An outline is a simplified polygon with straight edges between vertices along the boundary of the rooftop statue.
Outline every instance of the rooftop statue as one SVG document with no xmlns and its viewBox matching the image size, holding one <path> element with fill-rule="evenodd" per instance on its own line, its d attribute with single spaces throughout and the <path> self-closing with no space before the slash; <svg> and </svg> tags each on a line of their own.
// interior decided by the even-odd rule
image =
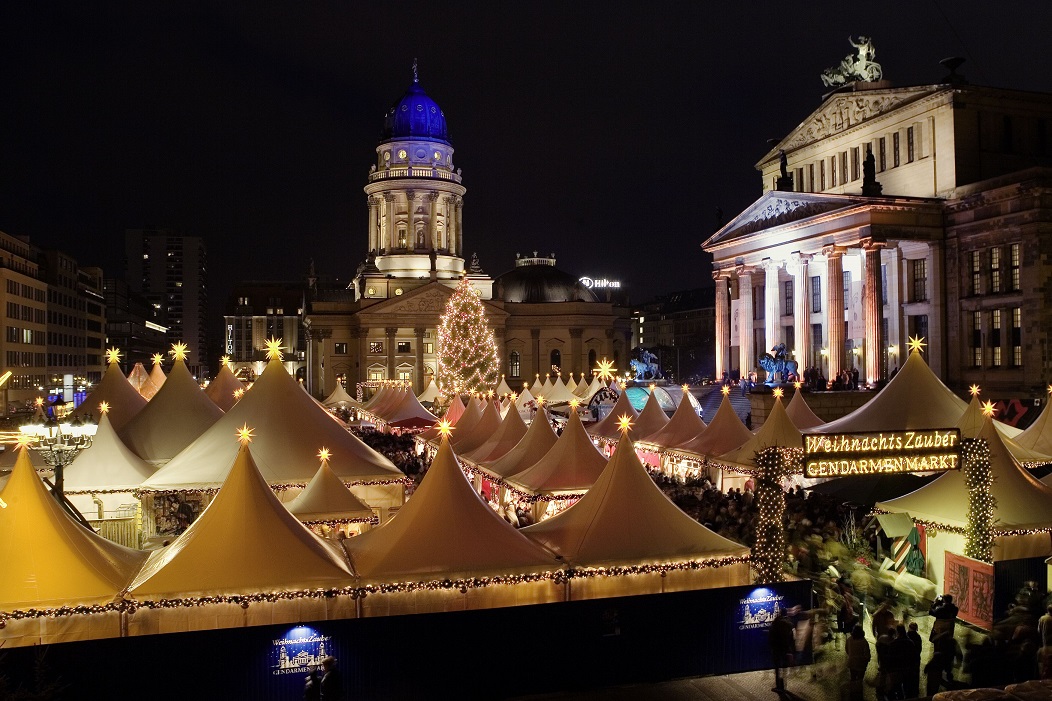
<svg viewBox="0 0 1052 701">
<path fill-rule="evenodd" d="M 825 87 L 838 87 L 851 82 L 872 82 L 880 80 L 882 76 L 882 70 L 880 65 L 874 61 L 875 53 L 871 38 L 859 35 L 858 42 L 849 37 L 849 42 L 857 51 L 857 55 L 851 53 L 843 59 L 838 67 L 827 68 L 820 77 Z"/>
</svg>

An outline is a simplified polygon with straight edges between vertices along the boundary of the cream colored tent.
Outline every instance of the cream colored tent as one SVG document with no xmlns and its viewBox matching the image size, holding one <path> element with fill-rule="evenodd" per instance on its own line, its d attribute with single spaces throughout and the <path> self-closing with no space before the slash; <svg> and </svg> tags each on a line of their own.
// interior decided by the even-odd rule
<svg viewBox="0 0 1052 701">
<path fill-rule="evenodd" d="M 786 408 L 786 412 L 795 427 L 801 431 L 821 426 L 825 422 L 813 412 L 806 402 L 800 389 L 796 388 L 794 395 Z"/>
<path fill-rule="evenodd" d="M 680 403 L 673 415 L 663 427 L 640 440 L 636 442 L 638 447 L 646 449 L 659 450 L 674 448 L 696 438 L 706 430 L 706 425 L 695 411 L 688 394 L 683 392 Z"/>
<path fill-rule="evenodd" d="M 113 428 L 107 411 L 102 417 L 90 448 L 83 450 L 64 471 L 64 491 L 71 501 L 85 514 L 91 513 L 93 503 L 89 495 L 97 495 L 111 511 L 120 504 L 131 501 L 131 492 L 156 471 L 156 467 L 141 459 L 122 442 Z"/>
<path fill-rule="evenodd" d="M 128 376 L 129 381 L 137 392 L 147 400 L 151 399 L 156 393 L 158 389 L 151 380 L 149 374 L 141 363 L 136 363 Z"/>
<path fill-rule="evenodd" d="M 1045 454 L 1052 455 L 1052 419 L 1052 411 L 1049 407 L 1052 403 L 1052 395 L 1045 397 L 1045 405 L 1038 417 L 1028 428 L 1013 438 L 1019 445 L 1025 448 Z"/>
<path fill-rule="evenodd" d="M 501 518 L 481 499 L 467 481 L 447 440 L 442 440 L 431 466 L 412 498 L 387 524 L 344 542 L 354 570 L 365 581 L 401 581 L 407 578 L 448 579 L 459 577 L 522 573 L 557 569 L 560 565 L 549 552 L 527 539 Z"/>
<path fill-rule="evenodd" d="M 442 420 L 447 422 L 451 425 L 456 426 L 466 411 L 466 407 L 459 395 L 454 397 L 449 407 L 442 417 Z M 431 442 L 439 436 L 439 427 L 435 426 L 419 434 L 415 439 L 419 444 Z"/>
<path fill-rule="evenodd" d="M 640 439 L 650 436 L 665 427 L 669 422 L 669 417 L 665 414 L 660 405 L 655 392 L 650 391 L 644 407 L 631 430 L 635 431 L 631 435 Z"/>
<path fill-rule="evenodd" d="M 509 488 L 523 496 L 571 497 L 578 498 L 596 482 L 607 463 L 607 457 L 593 445 L 576 411 L 572 411 L 561 435 L 548 452 L 531 466 L 514 474 L 506 480 Z M 539 518 L 541 514 L 536 512 L 535 518 Z"/>
<path fill-rule="evenodd" d="M 384 420 L 391 426 L 405 428 L 422 428 L 433 425 L 438 421 L 437 417 L 421 405 L 419 401 L 412 391 L 404 391 L 398 404 L 386 409 Z"/>
<path fill-rule="evenodd" d="M 454 433 L 461 435 L 466 435 L 470 434 L 474 427 L 482 417 L 482 407 L 474 397 L 469 397 L 463 412 L 454 425 L 455 429 Z M 427 440 L 437 446 L 440 438 L 440 433 L 437 426 L 434 429 L 427 432 L 428 438 Z"/>
<path fill-rule="evenodd" d="M 996 420 L 992 422 L 1002 435 L 1003 441 L 1016 460 L 1024 465 L 1035 465 L 1042 464 L 1052 461 L 1050 456 L 1022 445 L 1014 439 L 1008 437 L 1003 428 L 1012 428 Z M 957 424 L 963 438 L 974 438 L 980 432 L 986 421 L 979 400 L 978 393 L 975 393 Z"/>
<path fill-rule="evenodd" d="M 286 505 L 289 511 L 306 525 L 325 523 L 329 524 L 375 522 L 376 518 L 371 508 L 356 497 L 332 470 L 327 460 L 323 460 L 318 470 L 305 489 Z"/>
<path fill-rule="evenodd" d="M 480 419 L 458 436 L 458 431 L 454 430 L 449 440 L 450 443 L 458 453 L 469 453 L 488 441 L 497 431 L 502 423 L 496 401 L 487 401 Z"/>
<path fill-rule="evenodd" d="M 801 433 L 790 419 L 780 397 L 775 397 L 770 414 L 758 431 L 739 447 L 719 456 L 720 463 L 728 463 L 750 467 L 755 467 L 755 454 L 764 449 L 772 447 L 795 448 L 803 449 L 803 441 Z"/>
<path fill-rule="evenodd" d="M 733 408 L 727 395 L 724 395 L 718 410 L 704 432 L 692 440 L 677 447 L 675 451 L 705 458 L 712 457 L 726 453 L 743 445 L 751 439 L 753 435 L 744 425 Z"/>
<path fill-rule="evenodd" d="M 109 403 L 110 411 L 110 419 L 115 429 L 119 431 L 147 405 L 147 400 L 136 391 L 127 380 L 116 363 L 110 363 L 101 381 L 96 385 L 88 396 L 71 414 L 71 420 L 81 419 L 90 415 L 97 421 L 100 414 L 99 405 L 103 402 Z"/>
<path fill-rule="evenodd" d="M 557 441 L 557 437 L 551 426 L 549 418 L 545 410 L 541 407 L 523 438 L 517 445 L 498 459 L 484 463 L 479 466 L 484 472 L 497 478 L 503 479 L 518 473 L 532 465 L 546 454 Z"/>
<path fill-rule="evenodd" d="M 202 514 L 171 544 L 153 553 L 130 587 L 130 592 L 137 600 L 177 598 L 193 594 L 226 595 L 348 586 L 353 581 L 339 547 L 315 535 L 280 503 L 259 472 L 246 443 L 239 448 L 220 491 Z M 234 443 L 232 433 L 226 442 Z"/>
<path fill-rule="evenodd" d="M 372 400 L 363 407 L 362 412 L 375 420 L 384 421 L 389 411 L 399 404 L 402 400 L 403 396 L 407 393 L 403 388 L 389 387 L 383 387 Z"/>
<path fill-rule="evenodd" d="M 328 408 L 361 408 L 360 404 L 348 394 L 344 388 L 342 383 L 337 382 L 334 390 L 321 403 Z"/>
<path fill-rule="evenodd" d="M 551 404 L 557 404 L 568 403 L 576 398 L 563 381 L 560 374 L 554 382 L 549 394 L 545 396 L 546 401 Z"/>
<path fill-rule="evenodd" d="M 228 411 L 238 400 L 235 394 L 236 390 L 244 390 L 244 384 L 234 376 L 228 365 L 223 364 L 216 376 L 209 384 L 205 390 L 205 394 L 223 411 Z"/>
<path fill-rule="evenodd" d="M 568 374 L 568 378 L 565 384 L 568 391 L 576 397 L 577 384 L 573 376 L 572 372 Z"/>
<path fill-rule="evenodd" d="M 996 501 L 994 513 L 995 526 L 994 560 L 1002 560 L 1050 556 L 1052 552 L 1048 530 L 1052 527 L 1052 488 L 1036 480 L 1015 461 L 992 421 L 987 420 L 976 437 L 985 440 L 989 447 L 993 479 L 991 493 Z M 944 579 L 943 552 L 964 553 L 965 540 L 963 534 L 953 532 L 954 529 L 964 529 L 968 524 L 969 493 L 963 471 L 948 471 L 914 492 L 892 500 L 877 503 L 876 507 L 885 511 L 908 513 L 913 519 L 930 525 L 935 532 L 928 535 L 928 577 L 940 585 Z M 997 536 L 998 532 L 1035 529 L 1037 533 Z"/>
<path fill-rule="evenodd" d="M 628 416 L 634 427 L 637 422 L 639 415 L 629 400 L 627 392 L 622 390 L 610 412 L 600 421 L 588 427 L 588 433 L 593 436 L 601 438 L 611 442 L 618 440 L 620 435 L 619 420 L 621 416 Z"/>
<path fill-rule="evenodd" d="M 167 378 L 163 370 L 162 363 L 156 358 L 150 374 L 150 380 L 159 391 L 166 382 Z"/>
<path fill-rule="evenodd" d="M 584 403 L 590 402 L 595 393 L 604 388 L 605 386 L 600 379 L 596 376 L 589 385 L 579 392 L 578 395 Z M 584 387 L 584 383 L 583 380 L 579 387 Z"/>
<path fill-rule="evenodd" d="M 541 394 L 547 399 L 549 395 L 551 395 L 554 390 L 554 384 L 551 378 L 550 373 L 547 373 L 542 388 Z"/>
<path fill-rule="evenodd" d="M 0 495 L 3 505 L 0 509 L 0 560 L 3 574 L 0 578 L 0 610 L 6 611 L 63 606 L 106 604 L 118 598 L 141 567 L 147 553 L 122 547 L 90 531 L 67 514 L 50 494 L 33 469 L 23 448 L 10 478 Z"/>
<path fill-rule="evenodd" d="M 516 446 L 527 432 L 527 427 L 517 410 L 506 413 L 500 426 L 486 442 L 474 449 L 461 455 L 461 459 L 476 464 L 487 462 L 492 462 L 502 457 Z"/>
<path fill-rule="evenodd" d="M 170 460 L 200 436 L 223 415 L 223 411 L 205 395 L 190 373 L 183 360 L 176 360 L 166 382 L 146 406 L 119 431 L 120 437 L 135 453 L 148 462 L 162 464 Z M 112 412 L 117 408 L 111 404 Z"/>
<path fill-rule="evenodd" d="M 539 374 L 537 374 L 534 384 L 529 388 L 531 394 L 535 397 L 544 394 L 544 383 L 540 379 Z"/>
<path fill-rule="evenodd" d="M 435 404 L 440 396 L 440 393 L 436 383 L 434 382 L 433 378 L 429 377 L 427 384 L 424 389 L 418 397 L 418 400 L 422 403 L 426 403 Z"/>
<path fill-rule="evenodd" d="M 497 386 L 495 390 L 495 394 L 499 397 L 504 397 L 514 392 L 507 383 L 504 375 L 502 373 L 500 381 Z"/>
<path fill-rule="evenodd" d="M 524 387 L 521 393 L 516 398 L 515 405 L 520 414 L 527 411 L 526 404 L 535 401 L 535 398 L 528 388 Z"/>
</svg>

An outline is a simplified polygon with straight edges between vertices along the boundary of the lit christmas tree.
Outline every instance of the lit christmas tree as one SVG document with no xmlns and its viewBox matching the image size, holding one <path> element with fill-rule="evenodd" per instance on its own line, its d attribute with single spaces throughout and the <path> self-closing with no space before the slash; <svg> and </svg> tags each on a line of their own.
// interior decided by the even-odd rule
<svg viewBox="0 0 1052 701">
<path fill-rule="evenodd" d="M 459 394 L 483 392 L 493 387 L 498 379 L 499 360 L 492 332 L 486 319 L 483 305 L 479 297 L 466 278 L 460 282 L 446 306 L 438 332 L 438 376 L 442 391 L 449 394 Z"/>
</svg>

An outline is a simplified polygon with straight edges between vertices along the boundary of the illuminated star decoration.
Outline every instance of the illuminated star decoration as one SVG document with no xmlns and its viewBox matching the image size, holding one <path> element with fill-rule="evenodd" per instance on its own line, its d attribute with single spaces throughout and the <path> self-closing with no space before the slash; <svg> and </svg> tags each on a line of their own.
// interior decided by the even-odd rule
<svg viewBox="0 0 1052 701">
<path fill-rule="evenodd" d="M 236 434 L 240 443 L 243 445 L 247 445 L 252 440 L 254 429 L 247 426 L 247 422 L 241 427 L 236 430 Z"/>
<path fill-rule="evenodd" d="M 220 358 L 221 363 L 221 367 L 224 366 L 230 366 L 230 362 L 231 360 L 230 356 L 226 355 L 225 355 Z"/>
<path fill-rule="evenodd" d="M 513 392 L 509 394 L 510 401 L 514 403 L 517 400 L 518 396 L 515 392 Z"/>
<path fill-rule="evenodd" d="M 656 387 L 656 384 L 654 383 L 650 383 L 649 388 L 649 389 L 652 393 L 655 389 Z"/>
<path fill-rule="evenodd" d="M 774 397 L 778 399 L 782 398 L 784 393 L 782 388 L 781 387 L 777 387 L 775 388 L 774 388 L 772 393 Z"/>
<path fill-rule="evenodd" d="M 321 461 L 321 462 L 326 463 L 328 462 L 330 456 L 330 452 L 327 448 L 323 447 L 319 451 L 317 455 Z"/>
<path fill-rule="evenodd" d="M 1051 394 L 1052 394 L 1052 384 L 1050 384 L 1047 388 L 1048 393 Z"/>
<path fill-rule="evenodd" d="M 159 353 L 155 353 L 152 357 L 152 362 L 154 366 L 158 366 L 162 364 L 163 360 L 163 355 Z"/>
<path fill-rule="evenodd" d="M 977 397 L 980 393 L 980 388 L 978 384 L 974 384 L 969 387 L 969 392 L 972 397 Z"/>
<path fill-rule="evenodd" d="M 997 411 L 992 401 L 988 400 L 982 404 L 982 412 L 985 417 L 992 417 L 996 415 Z"/>
<path fill-rule="evenodd" d="M 189 352 L 187 344 L 183 342 L 179 342 L 172 345 L 172 348 L 169 353 L 175 361 L 185 361 L 186 357 Z"/>
<path fill-rule="evenodd" d="M 44 402 L 44 398 L 39 396 L 35 398 L 35 404 L 38 408 L 43 406 Z"/>
<path fill-rule="evenodd" d="M 687 392 L 689 390 L 689 386 L 688 384 L 684 384 L 680 387 L 683 392 Z"/>
<path fill-rule="evenodd" d="M 605 357 L 598 362 L 596 370 L 597 377 L 601 381 L 609 383 L 614 377 L 614 361 L 607 360 Z"/>
<path fill-rule="evenodd" d="M 118 348 L 114 347 L 105 351 L 106 360 L 108 364 L 114 364 L 119 363 L 121 354 Z"/>
<path fill-rule="evenodd" d="M 17 445 L 20 447 L 27 448 L 36 441 L 36 437 L 26 434 L 21 434 L 16 437 Z"/>
<path fill-rule="evenodd" d="M 444 419 L 438 423 L 438 431 L 440 436 L 444 438 L 448 438 L 453 430 L 454 430 L 454 426 L 447 420 Z"/>
<path fill-rule="evenodd" d="M 631 419 L 628 414 L 624 414 L 619 417 L 617 422 L 619 431 L 626 435 L 631 428 Z"/>
<path fill-rule="evenodd" d="M 539 395 L 536 398 L 536 402 L 538 407 L 543 407 L 546 401 L 543 396 Z"/>
<path fill-rule="evenodd" d="M 727 385 L 723 385 L 721 388 L 721 392 L 724 396 L 728 396 L 730 392 L 730 387 Z"/>
<path fill-rule="evenodd" d="M 924 342 L 924 337 L 909 337 L 908 347 L 911 353 L 915 351 L 922 351 L 926 345 Z"/>
<path fill-rule="evenodd" d="M 101 415 L 105 415 L 110 410 L 110 406 L 108 402 L 102 400 L 98 407 Z"/>
<path fill-rule="evenodd" d="M 240 400 L 244 394 L 245 389 L 241 388 L 237 388 L 239 389 L 234 390 L 233 395 L 236 400 Z"/>
<path fill-rule="evenodd" d="M 282 343 L 282 339 L 270 337 L 265 343 L 266 351 L 266 356 L 268 360 L 283 360 Z"/>
<path fill-rule="evenodd" d="M 576 397 L 569 402 L 570 407 L 576 410 L 579 406 L 580 402 Z"/>
<path fill-rule="evenodd" d="M 799 381 L 794 381 L 793 384 L 794 388 L 798 390 L 802 387 L 802 383 Z"/>
</svg>

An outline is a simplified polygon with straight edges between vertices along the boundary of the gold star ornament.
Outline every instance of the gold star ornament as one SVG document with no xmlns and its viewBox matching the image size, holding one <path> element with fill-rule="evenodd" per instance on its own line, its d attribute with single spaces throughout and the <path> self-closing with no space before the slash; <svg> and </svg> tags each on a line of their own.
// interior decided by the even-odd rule
<svg viewBox="0 0 1052 701">
<path fill-rule="evenodd" d="M 631 419 L 627 414 L 622 414 L 618 419 L 618 429 L 623 433 L 621 434 L 626 434 L 631 428 L 632 424 Z"/>
<path fill-rule="evenodd" d="M 982 412 L 985 417 L 993 417 L 996 415 L 997 411 L 992 401 L 988 400 L 982 404 Z"/>
<path fill-rule="evenodd" d="M 110 410 L 110 406 L 107 401 L 101 401 L 98 407 L 101 414 L 105 415 Z"/>
<path fill-rule="evenodd" d="M 185 361 L 186 358 L 189 352 L 187 344 L 183 342 L 179 342 L 172 345 L 172 348 L 169 353 L 175 361 Z"/>
<path fill-rule="evenodd" d="M 909 337 L 908 348 L 911 353 L 915 351 L 920 352 L 925 348 L 924 337 Z"/>
<path fill-rule="evenodd" d="M 782 388 L 781 387 L 777 387 L 775 388 L 774 388 L 772 393 L 775 398 L 780 399 L 782 398 L 784 393 Z"/>
<path fill-rule="evenodd" d="M 163 355 L 159 353 L 155 353 L 152 357 L 152 363 L 154 366 L 158 366 L 162 364 L 163 360 Z"/>
<path fill-rule="evenodd" d="M 327 448 L 323 447 L 319 450 L 317 455 L 323 464 L 324 463 L 328 462 L 330 456 L 330 452 Z"/>
<path fill-rule="evenodd" d="M 969 387 L 970 396 L 975 397 L 980 394 L 980 388 L 978 384 L 974 384 Z"/>
<path fill-rule="evenodd" d="M 438 424 L 438 431 L 440 436 L 448 439 L 454 429 L 452 423 L 447 420 L 443 419 Z"/>
<path fill-rule="evenodd" d="M 265 343 L 266 351 L 266 356 L 268 360 L 275 360 L 282 361 L 283 359 L 282 344 L 282 339 L 270 337 Z"/>
<path fill-rule="evenodd" d="M 119 363 L 121 354 L 118 348 L 114 347 L 105 351 L 105 355 L 107 364 L 114 364 Z"/>
<path fill-rule="evenodd" d="M 724 396 L 728 396 L 730 392 L 730 387 L 727 385 L 723 385 L 721 388 L 721 392 Z"/>
<path fill-rule="evenodd" d="M 614 378 L 614 370 L 615 362 L 608 360 L 605 357 L 598 362 L 595 372 L 600 381 L 609 382 Z"/>
<path fill-rule="evenodd" d="M 245 446 L 252 441 L 254 429 L 247 426 L 246 422 L 242 427 L 236 430 L 236 434 L 240 443 Z"/>
</svg>

